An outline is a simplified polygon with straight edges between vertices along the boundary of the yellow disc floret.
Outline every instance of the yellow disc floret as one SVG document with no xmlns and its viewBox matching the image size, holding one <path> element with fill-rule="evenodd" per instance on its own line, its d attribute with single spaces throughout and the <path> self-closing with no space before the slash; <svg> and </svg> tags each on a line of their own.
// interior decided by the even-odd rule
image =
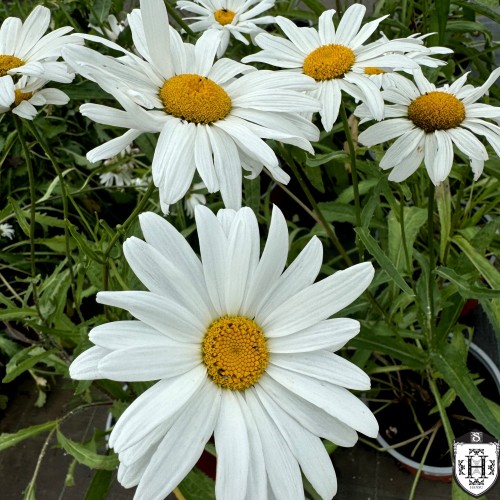
<svg viewBox="0 0 500 500">
<path fill-rule="evenodd" d="M 16 89 L 15 92 L 15 106 L 18 106 L 21 102 L 25 100 L 29 100 L 33 95 L 33 93 L 31 92 L 24 92 L 24 93 L 20 90 Z"/>
<path fill-rule="evenodd" d="M 433 91 L 418 97 L 409 104 L 408 109 L 408 118 L 418 127 L 429 133 L 439 130 L 446 130 L 459 126 L 465 118 L 465 108 L 462 102 L 452 94 L 439 91 Z"/>
<path fill-rule="evenodd" d="M 385 72 L 385 71 L 377 67 L 365 67 L 364 69 L 364 73 L 368 75 L 375 75 L 384 74 Z"/>
<path fill-rule="evenodd" d="M 208 374 L 213 381 L 222 388 L 234 390 L 244 390 L 255 384 L 263 374 L 268 364 L 269 358 L 269 353 L 263 331 L 259 325 L 251 319 L 241 316 L 223 316 L 212 323 L 208 328 L 202 344 L 202 351 L 203 361 L 207 368 Z"/>
<path fill-rule="evenodd" d="M 230 10 L 226 9 L 220 9 L 215 12 L 214 15 L 215 20 L 221 25 L 223 26 L 229 24 L 231 24 L 236 14 L 236 13 Z"/>
<path fill-rule="evenodd" d="M 181 74 L 171 78 L 164 83 L 160 91 L 160 96 L 166 112 L 176 117 L 190 122 L 197 123 L 208 124 L 225 118 L 229 113 L 231 109 L 231 99 L 223 88 L 213 81 L 206 77 L 195 74 Z"/>
<path fill-rule="evenodd" d="M 355 61 L 355 54 L 350 48 L 343 45 L 335 44 L 321 46 L 313 51 L 304 59 L 303 70 L 305 74 L 312 77 L 317 81 L 329 80 L 343 77 L 351 68 Z"/>
<path fill-rule="evenodd" d="M 8 71 L 15 68 L 22 66 L 25 64 L 22 60 L 15 56 L 9 55 L 0 55 L 0 77 L 6 76 Z"/>
</svg>

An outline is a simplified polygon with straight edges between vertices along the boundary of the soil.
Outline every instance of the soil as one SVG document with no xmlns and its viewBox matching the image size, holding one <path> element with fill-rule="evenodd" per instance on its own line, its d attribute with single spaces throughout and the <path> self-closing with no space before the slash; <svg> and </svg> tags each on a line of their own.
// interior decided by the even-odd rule
<svg viewBox="0 0 500 500">
<path fill-rule="evenodd" d="M 429 415 L 435 404 L 431 393 L 424 379 L 418 373 L 410 372 L 401 372 L 401 379 L 385 377 L 384 381 L 390 385 L 398 387 L 398 394 L 385 384 L 383 390 L 378 394 L 377 399 L 390 400 L 399 395 L 399 398 L 390 404 L 375 402 L 370 402 L 370 407 L 375 413 L 380 426 L 380 433 L 389 445 L 395 445 L 422 434 L 416 423 L 417 421 L 425 432 L 439 424 L 441 419 L 438 410 Z M 448 416 L 455 436 L 459 437 L 473 430 L 477 430 L 487 433 L 486 429 L 477 422 L 459 399 L 455 399 L 448 408 Z M 449 467 L 453 464 L 443 427 L 441 425 L 436 434 L 431 448 L 426 458 L 425 465 L 437 467 Z M 468 363 L 471 373 L 477 375 L 479 379 L 484 379 L 478 386 L 483 396 L 499 404 L 500 396 L 498 388 L 491 375 L 484 366 L 475 356 L 469 355 Z M 421 441 L 415 440 L 403 446 L 396 448 L 398 452 L 416 462 L 420 463 L 424 455 L 431 433 Z M 441 387 L 437 384 L 442 395 L 446 392 L 447 388 L 443 382 Z"/>
</svg>

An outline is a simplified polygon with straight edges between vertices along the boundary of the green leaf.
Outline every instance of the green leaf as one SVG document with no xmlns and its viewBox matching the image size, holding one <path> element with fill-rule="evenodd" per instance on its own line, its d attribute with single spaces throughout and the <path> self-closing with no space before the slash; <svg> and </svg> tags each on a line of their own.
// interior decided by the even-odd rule
<svg viewBox="0 0 500 500">
<path fill-rule="evenodd" d="M 472 0 L 454 0 L 453 3 L 464 8 L 472 10 L 478 14 L 488 17 L 494 21 L 500 24 L 500 14 L 491 8 L 484 4 L 476 2 Z"/>
<path fill-rule="evenodd" d="M 106 500 L 108 497 L 108 493 L 111 483 L 113 476 L 113 472 L 106 470 L 96 470 L 94 474 L 91 482 L 88 489 L 85 495 L 84 500 Z"/>
<path fill-rule="evenodd" d="M 500 299 L 500 289 L 493 289 L 477 285 L 473 285 L 466 279 L 458 274 L 452 269 L 443 266 L 436 268 L 436 273 L 440 276 L 446 279 L 455 285 L 462 296 L 467 299 Z"/>
<path fill-rule="evenodd" d="M 470 261 L 479 272 L 493 289 L 500 289 L 500 274 L 491 263 L 472 246 L 464 237 L 457 235 L 452 240 L 462 251 L 467 256 Z"/>
<path fill-rule="evenodd" d="M 437 16 L 438 25 L 439 33 L 439 41 L 441 44 L 444 40 L 444 37 L 448 20 L 449 11 L 450 5 L 450 0 L 436 0 L 435 5 Z"/>
<path fill-rule="evenodd" d="M 440 223 L 440 246 L 439 253 L 441 261 L 444 261 L 445 253 L 450 235 L 451 231 L 451 214 L 452 210 L 451 203 L 451 196 L 448 179 L 447 179 L 436 188 L 436 200 Z"/>
<path fill-rule="evenodd" d="M 10 321 L 18 319 L 25 319 L 29 317 L 37 317 L 38 315 L 37 310 L 30 308 L 24 307 L 22 308 L 17 308 L 12 310 L 0 311 L 0 321 Z"/>
<path fill-rule="evenodd" d="M 304 0 L 304 4 L 317 15 L 320 16 L 325 9 L 323 3 L 318 0 Z"/>
<path fill-rule="evenodd" d="M 344 151 L 334 151 L 324 154 L 318 154 L 313 157 L 308 157 L 305 162 L 307 167 L 317 167 L 325 164 L 333 160 L 345 160 L 350 156 Z"/>
<path fill-rule="evenodd" d="M 327 222 L 348 222 L 355 225 L 355 214 L 354 207 L 350 205 L 332 201 L 330 202 L 322 202 L 318 203 L 318 206 L 325 218 Z"/>
<path fill-rule="evenodd" d="M 401 272 L 407 267 L 404 247 L 402 243 L 402 237 L 401 224 L 398 218 L 400 215 L 391 210 L 388 220 L 388 254 L 396 269 Z M 413 248 L 415 241 L 420 230 L 427 220 L 427 212 L 425 209 L 416 207 L 404 207 L 404 227 L 406 246 L 406 250 L 412 261 Z M 407 269 L 408 274 L 412 272 L 412 269 Z"/>
<path fill-rule="evenodd" d="M 21 209 L 17 201 L 9 197 L 9 202 L 12 207 L 15 214 L 18 222 L 24 234 L 28 237 L 30 236 L 30 227 L 25 214 Z"/>
<path fill-rule="evenodd" d="M 20 375 L 34 366 L 38 363 L 50 357 L 54 350 L 47 351 L 41 347 L 35 346 L 31 346 L 17 353 L 9 361 L 6 366 L 6 374 L 2 381 L 4 383 L 8 383 L 12 381 Z"/>
<path fill-rule="evenodd" d="M 471 21 L 457 20 L 453 20 L 448 22 L 447 27 L 447 32 L 469 33 L 480 32 L 486 35 L 490 35 L 490 31 L 486 29 L 484 25 L 480 23 Z"/>
<path fill-rule="evenodd" d="M 57 426 L 58 422 L 57 420 L 52 420 L 42 424 L 36 425 L 22 429 L 15 433 L 4 433 L 0 434 L 0 452 L 19 443 L 27 439 L 35 436 L 42 433 L 50 431 Z"/>
<path fill-rule="evenodd" d="M 101 455 L 92 450 L 92 444 L 84 444 L 73 441 L 63 435 L 58 428 L 57 433 L 57 438 L 59 443 L 67 453 L 74 457 L 78 462 L 92 469 L 96 469 L 112 471 L 116 469 L 119 463 L 117 455 Z"/>
<path fill-rule="evenodd" d="M 384 253 L 375 239 L 370 234 L 366 228 L 355 228 L 356 232 L 364 245 L 368 251 L 377 261 L 380 266 L 393 280 L 401 290 L 410 295 L 414 295 L 411 289 L 405 281 L 389 258 Z"/>
<path fill-rule="evenodd" d="M 178 488 L 184 497 L 189 500 L 215 500 L 215 482 L 210 478 L 198 469 L 194 468 L 184 479 L 179 485 Z"/>
<path fill-rule="evenodd" d="M 452 344 L 443 343 L 441 349 L 436 352 L 431 352 L 431 358 L 433 365 L 441 374 L 450 387 L 455 390 L 456 393 L 468 410 L 487 430 L 491 434 L 497 438 L 500 438 L 500 432 L 498 421 L 493 413 L 485 402 L 485 399 L 475 384 L 466 365 L 465 358 L 455 340 Z"/>
<path fill-rule="evenodd" d="M 102 23 L 106 21 L 112 6 L 112 0 L 93 0 L 93 6 L 92 13 L 96 16 L 99 22 Z"/>
</svg>

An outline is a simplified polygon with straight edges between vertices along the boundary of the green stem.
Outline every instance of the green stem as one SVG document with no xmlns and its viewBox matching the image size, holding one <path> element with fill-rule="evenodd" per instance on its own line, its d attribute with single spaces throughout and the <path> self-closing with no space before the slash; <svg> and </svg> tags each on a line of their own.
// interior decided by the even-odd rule
<svg viewBox="0 0 500 500">
<path fill-rule="evenodd" d="M 340 113 L 348 145 L 351 165 L 351 169 L 353 188 L 354 196 L 355 212 L 356 228 L 362 228 L 361 217 L 361 212 L 359 188 L 359 181 L 356 160 L 356 153 L 348 121 L 346 110 L 343 102 L 341 102 Z M 364 250 L 361 241 L 356 237 L 360 259 L 360 261 L 364 261 L 363 256 Z"/>
<path fill-rule="evenodd" d="M 104 258 L 108 259 L 111 251 L 114 246 L 121 236 L 142 211 L 144 207 L 148 201 L 155 188 L 154 184 L 151 182 L 147 190 L 142 198 L 134 210 L 129 216 L 123 224 L 116 227 L 117 231 L 111 240 L 104 254 Z M 108 290 L 109 273 L 109 269 L 107 264 L 105 262 L 103 273 L 103 290 Z"/>
<path fill-rule="evenodd" d="M 189 26 L 181 17 L 175 9 L 175 8 L 171 6 L 169 2 L 167 2 L 169 1 L 165 2 L 168 14 L 169 14 L 182 29 L 184 29 L 187 34 L 192 37 L 196 37 L 195 33 L 191 30 Z"/>
<path fill-rule="evenodd" d="M 285 155 L 287 157 L 288 163 L 294 175 L 297 179 L 303 190 L 307 198 L 325 231 L 339 253 L 348 265 L 352 265 L 352 260 L 336 236 L 330 224 L 326 220 L 314 197 L 308 187 L 300 171 L 292 157 L 287 152 L 283 146 L 282 151 Z"/>
<path fill-rule="evenodd" d="M 36 282 L 37 276 L 35 254 L 35 234 L 36 212 L 36 197 L 34 172 L 29 149 L 24 136 L 22 124 L 20 118 L 14 116 L 16 128 L 28 171 L 30 196 L 30 225 L 29 229 L 30 247 L 30 258 L 31 272 L 33 291 L 33 298 L 37 312 L 41 320 L 44 321 L 44 319 L 40 309 L 38 293 Z"/>
<path fill-rule="evenodd" d="M 431 345 L 433 341 L 433 332 L 435 324 L 434 295 L 434 277 L 435 261 L 434 238 L 434 209 L 435 187 L 431 179 L 429 178 L 428 210 L 428 244 L 429 258 L 428 289 L 428 336 L 429 334 L 428 345 Z"/>
<path fill-rule="evenodd" d="M 76 298 L 75 279 L 70 246 L 70 234 L 67 224 L 69 220 L 68 193 L 62 172 L 56 159 L 42 134 L 41 135 L 35 125 L 27 122 L 27 128 L 38 142 L 49 159 L 57 174 L 61 188 L 63 209 L 63 215 L 65 222 L 64 230 L 65 234 L 65 251 L 70 275 L 71 285 L 70 283 L 74 306 L 82 323 L 84 319 L 80 310 L 80 306 L 77 302 Z"/>
<path fill-rule="evenodd" d="M 454 435 L 448 416 L 447 412 L 436 384 L 433 375 L 428 368 L 427 377 L 430 388 L 436 402 L 444 429 L 448 444 L 451 456 L 453 456 L 453 451 Z"/>
</svg>

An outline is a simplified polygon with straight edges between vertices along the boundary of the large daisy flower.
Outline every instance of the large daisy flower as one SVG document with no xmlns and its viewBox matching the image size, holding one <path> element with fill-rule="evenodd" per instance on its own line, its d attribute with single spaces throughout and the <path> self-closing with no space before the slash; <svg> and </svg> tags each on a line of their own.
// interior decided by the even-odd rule
<svg viewBox="0 0 500 500">
<path fill-rule="evenodd" d="M 400 182 L 412 175 L 423 161 L 433 183 L 437 185 L 448 177 L 454 160 L 453 145 L 470 159 L 470 164 L 474 174 L 474 180 L 478 179 L 484 168 L 484 161 L 489 158 L 485 147 L 475 135 L 484 136 L 493 148 L 496 154 L 500 156 L 500 127 L 486 120 L 500 118 L 500 108 L 475 102 L 481 98 L 500 75 L 500 68 L 496 68 L 482 86 L 476 88 L 471 85 L 465 85 L 467 73 L 452 84 L 438 88 L 427 80 L 420 70 L 414 73 L 415 84 L 407 79 L 398 79 L 398 87 L 385 89 L 382 94 L 385 100 L 391 104 L 386 105 L 385 114 L 388 119 L 373 125 L 359 135 L 358 141 L 368 147 L 393 139 L 398 138 L 389 148 L 380 162 L 380 167 L 384 169 L 393 169 L 389 176 L 389 180 Z M 363 104 L 354 111 L 362 122 L 375 118 L 368 107 Z"/>
<path fill-rule="evenodd" d="M 44 106 L 49 104 L 60 105 L 64 105 L 69 102 L 69 98 L 62 90 L 51 88 L 43 88 L 47 81 L 32 77 L 22 76 L 15 84 L 10 74 L 0 78 L 0 113 L 11 111 L 22 118 L 31 120 L 36 116 L 37 112 L 35 106 Z"/>
<path fill-rule="evenodd" d="M 136 320 L 111 322 L 92 329 L 90 339 L 95 345 L 83 353 L 70 366 L 71 377 L 84 380 L 105 378 L 118 381 L 159 381 L 136 399 L 118 420 L 108 440 L 121 459 L 117 478 L 126 488 L 138 485 L 135 498 L 153 500 L 164 498 L 195 465 L 212 433 L 217 451 L 216 495 L 219 500 L 260 500 L 268 498 L 268 486 L 277 498 L 304 500 L 301 470 L 322 498 L 330 500 L 338 488 L 332 464 L 320 437 L 343 446 L 354 446 L 358 431 L 374 438 L 379 427 L 371 411 L 347 389 L 367 390 L 371 384 L 366 373 L 334 353 L 359 331 L 359 322 L 347 318 L 328 319 L 356 299 L 369 286 L 375 271 L 370 263 L 361 263 L 314 283 L 322 262 L 322 245 L 315 237 L 284 272 L 288 249 L 287 224 L 281 211 L 274 206 L 267 242 L 259 260 L 260 242 L 257 218 L 249 208 L 220 210 L 216 217 L 206 206 L 195 207 L 201 261 L 178 231 L 168 222 L 151 212 L 139 216 L 146 242 L 130 237 L 123 246 L 129 265 L 149 291 L 99 292 L 97 302 L 128 310 Z"/>
<path fill-rule="evenodd" d="M 68 83 L 73 80 L 74 74 L 69 72 L 66 63 L 55 61 L 60 55 L 61 48 L 68 44 L 79 44 L 84 43 L 82 39 L 73 35 L 65 36 L 68 32 L 72 31 L 73 27 L 62 27 L 44 36 L 50 22 L 50 9 L 38 5 L 30 14 L 24 23 L 17 17 L 7 17 L 0 26 L 0 78 L 9 75 L 19 75 L 34 76 L 49 81 Z"/>
<path fill-rule="evenodd" d="M 152 164 L 153 179 L 160 192 L 160 199 L 163 211 L 181 198 L 190 187 L 196 168 L 210 193 L 220 190 L 226 207 L 238 209 L 241 205 L 242 167 L 250 172 L 252 177 L 257 176 L 265 165 L 277 181 L 287 183 L 290 177 L 279 167 L 277 156 L 263 139 L 273 139 L 300 147 L 312 153 L 313 149 L 309 141 L 319 139 L 319 130 L 299 113 L 310 113 L 319 109 L 319 102 L 302 92 L 314 88 L 315 81 L 305 75 L 291 73 L 264 71 L 224 58 L 213 63 L 220 38 L 215 30 L 206 31 L 194 45 L 183 43 L 179 34 L 168 26 L 168 16 L 162 0 L 149 0 L 141 2 L 141 10 L 134 10 L 128 19 L 136 48 L 144 60 L 105 40 L 100 41 L 125 53 L 120 60 L 105 56 L 85 47 L 72 47 L 64 51 L 64 58 L 82 75 L 93 80 L 118 99 L 125 111 L 94 104 L 85 104 L 80 109 L 82 113 L 99 123 L 131 129 L 122 136 L 89 152 L 87 156 L 91 162 L 116 155 L 143 132 L 160 132 Z"/>
<path fill-rule="evenodd" d="M 256 36 L 256 44 L 264 50 L 256 54 L 243 58 L 242 62 L 259 61 L 283 68 L 294 69 L 314 78 L 316 86 L 309 94 L 319 99 L 322 104 L 320 114 L 323 127 L 327 131 L 331 130 L 338 116 L 341 100 L 341 93 L 345 92 L 366 103 L 378 120 L 382 119 L 384 106 L 379 88 L 364 75 L 366 67 L 392 68 L 397 67 L 417 68 L 418 64 L 402 54 L 409 51 L 428 51 L 419 39 L 407 39 L 363 45 L 387 16 L 378 19 L 361 26 L 366 9 L 362 4 L 354 4 L 346 10 L 336 30 L 332 20 L 335 10 L 327 10 L 320 15 L 318 29 L 297 27 L 294 23 L 283 17 L 277 17 L 276 22 L 289 39 L 285 39 L 265 33 Z"/>
<path fill-rule="evenodd" d="M 181 0 L 176 3 L 178 8 L 197 14 L 198 17 L 186 18 L 186 20 L 196 20 L 189 27 L 195 32 L 204 31 L 208 29 L 215 29 L 220 31 L 221 37 L 220 45 L 217 52 L 218 57 L 222 56 L 226 50 L 231 35 L 248 46 L 248 42 L 243 34 L 249 34 L 254 39 L 255 35 L 265 31 L 257 25 L 274 23 L 274 16 L 256 17 L 274 6 L 276 0 L 196 0 L 196 2 L 185 0 Z"/>
</svg>

